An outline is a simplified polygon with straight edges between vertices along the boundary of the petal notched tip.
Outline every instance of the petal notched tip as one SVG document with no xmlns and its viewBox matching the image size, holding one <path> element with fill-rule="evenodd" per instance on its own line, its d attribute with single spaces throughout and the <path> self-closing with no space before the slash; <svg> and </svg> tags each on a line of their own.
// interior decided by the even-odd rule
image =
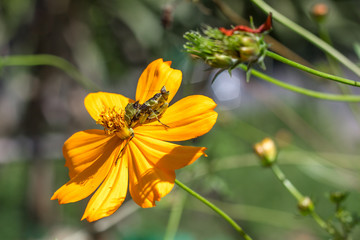
<svg viewBox="0 0 360 240">
<path fill-rule="evenodd" d="M 58 204 L 65 204 L 71 202 L 71 201 L 66 202 L 64 201 L 60 198 L 59 199 L 58 192 L 60 190 L 56 191 L 53 195 L 50 200 L 57 200 L 58 202 Z"/>
<path fill-rule="evenodd" d="M 144 70 L 139 79 L 136 92 L 136 99 L 141 103 L 143 103 L 149 99 L 155 95 L 153 94 L 159 93 L 163 85 L 170 93 L 168 99 L 168 103 L 172 100 L 179 88 L 181 83 L 182 77 L 182 73 L 180 70 L 174 69 L 170 67 L 171 61 L 164 62 L 163 59 L 157 59 L 149 64 L 145 70 Z"/>
<path fill-rule="evenodd" d="M 56 200 L 57 199 L 57 195 L 56 197 L 55 192 L 52 197 L 51 196 L 50 200 Z M 59 204 L 60 204 L 60 203 L 59 202 Z"/>
</svg>

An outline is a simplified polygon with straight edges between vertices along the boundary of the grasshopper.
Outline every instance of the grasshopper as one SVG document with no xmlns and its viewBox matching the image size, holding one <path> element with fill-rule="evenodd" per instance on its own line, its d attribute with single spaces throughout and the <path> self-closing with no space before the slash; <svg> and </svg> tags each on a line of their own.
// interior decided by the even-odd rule
<svg viewBox="0 0 360 240">
<path fill-rule="evenodd" d="M 142 104 L 139 104 L 139 100 L 133 103 L 128 103 L 125 108 L 125 112 L 124 117 L 128 127 L 132 129 L 134 127 L 138 124 L 141 124 L 155 121 L 156 120 L 166 127 L 170 127 L 163 123 L 159 119 L 168 107 L 168 102 L 167 102 L 169 95 L 169 91 L 166 90 L 165 86 L 163 86 L 160 91 L 160 93 L 157 93 L 151 98 Z M 120 151 L 119 156 L 134 136 L 134 133 L 132 133 L 131 137 L 126 143 L 122 150 Z M 114 164 L 116 164 L 119 158 L 118 156 Z"/>
<path fill-rule="evenodd" d="M 163 126 L 170 127 L 165 124 L 161 122 L 159 118 L 161 117 L 164 112 L 165 112 L 169 105 L 167 101 L 169 96 L 169 91 L 166 90 L 165 86 L 163 86 L 160 91 L 160 93 L 157 93 L 151 98 L 142 104 L 140 105 L 138 101 L 134 103 L 129 103 L 125 108 L 125 119 L 129 127 L 134 127 L 138 124 L 148 123 L 156 120 L 160 122 Z"/>
<path fill-rule="evenodd" d="M 139 107 L 140 111 L 139 118 L 139 122 L 140 124 L 157 120 L 159 122 L 163 125 L 168 127 L 168 126 L 161 122 L 159 118 L 161 117 L 164 112 L 165 112 L 169 105 L 167 101 L 169 96 L 169 91 L 166 90 L 165 86 L 163 86 L 159 93 L 157 93 L 143 104 Z"/>
</svg>

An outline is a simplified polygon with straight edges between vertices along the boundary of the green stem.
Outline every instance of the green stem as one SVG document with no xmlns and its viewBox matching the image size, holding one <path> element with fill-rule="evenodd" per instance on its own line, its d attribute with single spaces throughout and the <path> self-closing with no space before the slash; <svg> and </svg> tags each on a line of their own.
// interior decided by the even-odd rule
<svg viewBox="0 0 360 240">
<path fill-rule="evenodd" d="M 251 69 L 251 74 L 264 80 L 286 89 L 292 91 L 305 95 L 320 99 L 336 101 L 353 102 L 360 102 L 360 95 L 340 95 L 323 93 L 299 87 L 282 82 L 274 78 L 260 72 L 253 69 Z M 247 66 L 243 65 L 239 65 L 239 67 L 246 71 L 247 71 Z"/>
<path fill-rule="evenodd" d="M 311 215 L 313 219 L 317 222 L 319 226 L 327 231 L 329 231 L 329 228 L 326 222 L 314 211 L 314 210 L 310 212 Z M 331 233 L 333 234 L 332 231 Z"/>
<path fill-rule="evenodd" d="M 332 45 L 332 42 L 328 31 L 326 27 L 325 26 L 324 21 L 318 21 L 318 29 L 320 38 L 326 42 L 330 45 Z M 331 56 L 327 53 L 326 52 L 326 56 L 330 66 L 333 73 L 339 76 L 343 75 L 341 71 L 340 67 L 337 61 Z M 348 103 L 349 107 L 356 120 L 357 120 L 359 125 L 360 125 L 360 109 L 358 104 L 354 103 Z M 350 94 L 352 93 L 351 89 L 346 86 L 342 85 L 339 85 L 339 89 L 341 90 L 342 94 Z"/>
<path fill-rule="evenodd" d="M 0 57 L 0 70 L 4 66 L 31 66 L 46 65 L 56 67 L 62 70 L 84 87 L 89 90 L 98 90 L 98 87 L 90 80 L 84 76 L 70 63 L 64 59 L 53 55 L 45 54 L 41 54 L 37 55 L 26 55 L 10 56 Z"/>
<path fill-rule="evenodd" d="M 273 18 L 289 28 L 290 29 L 302 36 L 309 41 L 336 59 L 353 72 L 360 77 L 360 68 L 341 53 L 330 45 L 313 34 L 307 30 L 293 22 L 289 19 L 283 15 L 278 12 L 270 6 L 261 0 L 250 0 L 265 12 L 267 13 L 272 12 Z"/>
<path fill-rule="evenodd" d="M 324 78 L 342 83 L 349 85 L 354 86 L 360 87 L 360 82 L 336 76 L 319 71 L 313 69 L 305 66 L 296 62 L 292 61 L 277 54 L 273 52 L 267 51 L 266 54 L 267 56 L 279 61 L 280 61 L 291 66 L 307 72 L 318 76 Z"/>
<path fill-rule="evenodd" d="M 194 191 L 179 181 L 180 180 L 175 179 L 175 183 L 180 187 L 193 196 L 209 207 L 217 213 L 229 223 L 244 239 L 248 240 L 252 240 L 252 238 L 244 232 L 244 230 L 230 217 L 220 209 L 216 206 L 203 197 L 199 194 Z"/>
<path fill-rule="evenodd" d="M 324 21 L 316 21 L 318 26 L 318 34 L 321 39 L 331 46 L 333 45 L 328 31 L 324 24 Z M 335 58 L 334 58 L 330 55 L 327 53 L 325 53 L 331 69 L 333 74 L 335 74 L 339 76 L 341 72 L 340 66 L 339 65 Z"/>
<path fill-rule="evenodd" d="M 296 188 L 286 177 L 284 173 L 282 171 L 278 166 L 277 164 L 273 164 L 271 167 L 272 170 L 276 176 L 284 186 L 297 200 L 297 201 L 301 201 L 304 197 Z"/>
<path fill-rule="evenodd" d="M 179 196 L 177 197 L 176 202 L 175 200 L 172 207 L 166 231 L 164 238 L 164 240 L 172 240 L 174 239 L 179 225 L 183 210 L 186 200 L 187 195 L 184 195 L 186 194 L 182 192 L 178 192 Z"/>
<path fill-rule="evenodd" d="M 283 185 L 294 197 L 298 202 L 303 201 L 304 197 L 291 182 L 287 179 L 285 175 L 282 171 L 277 164 L 272 164 L 271 168 L 275 175 L 280 181 Z M 323 229 L 333 236 L 340 236 L 340 234 L 336 229 L 335 227 L 330 224 L 328 224 L 316 213 L 314 208 L 308 208 L 309 212 L 312 217 L 322 229 Z"/>
</svg>

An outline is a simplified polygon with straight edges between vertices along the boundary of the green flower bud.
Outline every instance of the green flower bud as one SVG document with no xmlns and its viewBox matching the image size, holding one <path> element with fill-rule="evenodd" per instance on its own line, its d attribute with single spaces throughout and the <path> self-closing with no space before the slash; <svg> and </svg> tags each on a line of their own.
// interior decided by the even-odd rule
<svg viewBox="0 0 360 240">
<path fill-rule="evenodd" d="M 266 43 L 260 38 L 256 35 L 254 34 L 249 33 L 245 34 L 235 34 L 229 38 L 232 38 L 230 42 L 230 48 L 232 49 L 236 49 L 236 51 L 235 55 L 240 62 L 256 62 L 260 60 L 264 54 L 267 47 Z"/>
<path fill-rule="evenodd" d="M 240 60 L 243 62 L 248 62 L 255 61 L 259 56 L 259 49 L 255 47 L 241 47 L 239 51 L 240 55 Z"/>
<path fill-rule="evenodd" d="M 270 166 L 276 161 L 277 155 L 277 150 L 275 144 L 273 140 L 269 138 L 265 138 L 260 142 L 255 144 L 254 146 L 254 150 L 256 154 L 260 157 L 262 165 L 266 167 L 266 166 Z"/>
<path fill-rule="evenodd" d="M 246 46 L 256 46 L 257 44 L 256 38 L 255 40 L 253 37 L 247 36 L 243 36 L 240 41 L 241 41 L 241 45 Z"/>
<path fill-rule="evenodd" d="M 346 199 L 348 195 L 348 192 L 333 192 L 331 193 L 330 194 L 330 200 L 334 203 L 338 204 L 340 203 Z"/>
<path fill-rule="evenodd" d="M 306 215 L 307 215 L 313 211 L 314 209 L 314 205 L 312 201 L 309 197 L 305 197 L 299 201 L 298 204 L 298 208 L 301 214 L 305 216 Z"/>
<path fill-rule="evenodd" d="M 198 57 L 205 61 L 210 66 L 215 68 L 232 69 L 239 63 L 257 63 L 262 64 L 268 46 L 263 39 L 262 35 L 255 33 L 240 31 L 231 32 L 231 34 L 225 34 L 217 28 L 208 27 L 203 30 L 203 34 L 196 31 L 190 31 L 184 34 L 184 38 L 188 40 L 184 46 L 185 50 L 190 54 Z"/>
<path fill-rule="evenodd" d="M 208 57 L 205 61 L 206 63 L 212 67 L 217 68 L 227 68 L 231 67 L 234 63 L 233 59 L 230 57 L 226 55 L 220 54 L 216 54 L 212 57 Z"/>
</svg>

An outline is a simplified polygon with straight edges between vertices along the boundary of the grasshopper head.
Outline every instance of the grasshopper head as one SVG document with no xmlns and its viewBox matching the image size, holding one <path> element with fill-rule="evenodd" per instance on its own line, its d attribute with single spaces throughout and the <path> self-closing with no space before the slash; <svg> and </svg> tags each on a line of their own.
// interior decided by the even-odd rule
<svg viewBox="0 0 360 240">
<path fill-rule="evenodd" d="M 128 103 L 126 107 L 125 108 L 125 113 L 124 118 L 125 116 L 125 120 L 127 123 L 129 127 L 131 124 L 131 122 L 135 115 L 138 113 L 139 109 L 139 103 L 138 101 L 134 103 Z"/>
<path fill-rule="evenodd" d="M 163 86 L 160 91 L 160 92 L 162 96 L 165 100 L 166 102 L 169 96 L 169 94 L 170 92 L 166 90 L 165 86 Z"/>
</svg>

